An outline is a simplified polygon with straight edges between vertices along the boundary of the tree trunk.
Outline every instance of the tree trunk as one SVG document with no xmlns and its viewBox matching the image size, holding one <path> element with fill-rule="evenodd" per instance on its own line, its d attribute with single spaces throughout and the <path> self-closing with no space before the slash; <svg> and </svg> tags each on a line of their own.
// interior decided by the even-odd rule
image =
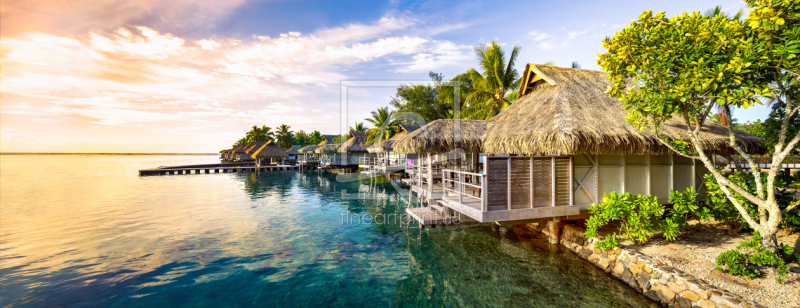
<svg viewBox="0 0 800 308">
<path fill-rule="evenodd" d="M 768 235 L 765 235 L 767 234 L 762 235 L 762 245 L 764 249 L 781 254 L 777 240 L 776 232 L 773 233 Z"/>
</svg>

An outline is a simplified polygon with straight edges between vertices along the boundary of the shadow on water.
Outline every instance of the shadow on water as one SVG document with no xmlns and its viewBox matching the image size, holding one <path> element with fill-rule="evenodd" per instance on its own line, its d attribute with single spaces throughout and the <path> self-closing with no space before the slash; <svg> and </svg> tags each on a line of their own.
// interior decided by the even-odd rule
<svg viewBox="0 0 800 308">
<path fill-rule="evenodd" d="M 177 225 L 181 220 L 196 219 L 202 228 L 174 240 L 176 228 L 127 231 L 150 232 L 148 246 L 134 241 L 124 248 L 131 250 L 118 255 L 115 247 L 98 246 L 72 259 L 54 253 L 45 259 L 65 266 L 34 271 L 25 268 L 43 260 L 30 260 L 15 266 L 0 266 L 0 282 L 9 293 L 0 294 L 1 306 L 197 307 L 266 306 L 270 307 L 385 306 L 410 307 L 656 307 L 650 301 L 572 254 L 540 240 L 524 240 L 499 236 L 487 224 L 428 230 L 408 229 L 402 219 L 374 219 L 404 213 L 404 200 L 387 180 L 336 181 L 336 174 L 308 171 L 220 175 L 197 177 L 195 181 L 219 181 L 208 184 L 208 191 L 238 184 L 242 192 L 216 191 L 224 196 L 218 204 L 199 204 L 189 210 L 171 207 L 172 203 L 158 204 L 176 216 L 164 218 Z M 184 184 L 164 178 L 146 179 L 179 191 Z M 222 207 L 205 217 L 201 211 L 216 209 Z M 26 257 L 3 254 L 4 259 Z M 347 217 L 357 216 L 359 220 L 343 220 Z"/>
</svg>

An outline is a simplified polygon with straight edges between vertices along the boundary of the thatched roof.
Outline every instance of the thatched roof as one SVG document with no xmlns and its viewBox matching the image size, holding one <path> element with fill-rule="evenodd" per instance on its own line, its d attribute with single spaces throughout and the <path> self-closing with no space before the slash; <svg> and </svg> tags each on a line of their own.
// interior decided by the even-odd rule
<svg viewBox="0 0 800 308">
<path fill-rule="evenodd" d="M 301 146 L 299 145 L 293 145 L 288 149 L 284 151 L 289 155 L 295 155 L 302 154 L 298 151 L 301 149 Z"/>
<path fill-rule="evenodd" d="M 250 154 L 253 159 L 262 158 L 285 157 L 290 156 L 278 146 L 278 145 L 271 141 L 267 141 L 269 142 L 264 142 Z"/>
<path fill-rule="evenodd" d="M 351 130 L 349 134 L 349 139 L 337 150 L 341 153 L 366 153 L 368 145 L 367 142 L 367 136 L 365 132 L 361 131 L 353 131 Z"/>
<path fill-rule="evenodd" d="M 398 139 L 393 145 L 393 151 L 397 153 L 415 154 L 416 153 L 444 153 L 459 148 L 464 149 L 465 152 L 481 152 L 482 138 L 486 130 L 486 121 L 476 120 L 457 120 L 440 119 L 432 122 Z"/>
<path fill-rule="evenodd" d="M 640 131 L 626 121 L 627 112 L 623 108 L 624 104 L 604 92 L 611 84 L 605 72 L 589 70 L 565 68 L 543 65 L 527 64 L 519 92 L 521 97 L 507 109 L 488 121 L 487 131 L 483 139 L 483 151 L 490 154 L 560 154 L 571 155 L 584 153 L 589 154 L 661 154 L 670 153 L 667 148 L 659 144 L 656 134 L 648 130 Z M 728 144 L 727 129 L 719 124 L 706 123 L 700 134 L 702 148 L 717 154 L 728 155 L 736 153 Z M 737 140 L 741 147 L 749 153 L 766 153 L 764 139 L 736 130 Z M 685 128 L 676 117 L 661 125 L 660 132 L 670 138 L 684 140 Z"/>
<path fill-rule="evenodd" d="M 237 154 L 245 154 L 247 149 L 248 148 L 253 145 L 249 144 L 242 144 L 237 147 L 238 148 L 233 149 L 232 153 Z"/>
<path fill-rule="evenodd" d="M 397 140 L 391 139 L 387 140 L 383 140 L 374 144 L 373 144 L 367 148 L 367 149 L 369 153 L 382 153 L 393 152 L 393 146 L 396 141 Z"/>
<path fill-rule="evenodd" d="M 308 145 L 298 150 L 298 152 L 302 153 L 306 153 L 306 154 L 310 153 L 314 153 L 315 150 L 321 146 L 322 145 Z"/>
<path fill-rule="evenodd" d="M 245 154 L 253 154 L 253 153 L 264 145 L 268 143 L 271 143 L 271 141 L 265 141 L 267 142 L 261 141 L 260 141 L 248 145 L 245 150 Z"/>
<path fill-rule="evenodd" d="M 399 123 L 397 133 L 390 139 L 397 140 L 398 140 L 410 133 L 411 133 L 417 130 L 422 127 L 421 125 L 407 124 L 400 124 Z"/>
<path fill-rule="evenodd" d="M 317 145 L 324 145 L 329 144 L 334 142 L 334 138 L 338 137 L 340 135 L 322 135 L 323 138 L 326 138 L 320 143 Z"/>
<path fill-rule="evenodd" d="M 316 153 L 332 153 L 337 152 L 341 145 L 342 144 L 333 143 L 329 143 L 320 146 L 313 151 Z"/>
</svg>

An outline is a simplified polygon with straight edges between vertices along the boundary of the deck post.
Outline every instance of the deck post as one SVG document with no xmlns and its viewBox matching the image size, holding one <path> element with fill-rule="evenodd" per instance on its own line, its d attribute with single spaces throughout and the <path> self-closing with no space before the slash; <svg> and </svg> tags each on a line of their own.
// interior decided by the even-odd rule
<svg viewBox="0 0 800 308">
<path fill-rule="evenodd" d="M 529 194 L 530 208 L 534 208 L 534 177 L 533 179 L 534 158 L 532 155 L 529 160 L 529 178 L 530 182 L 529 185 Z"/>
<path fill-rule="evenodd" d="M 488 184 L 489 175 L 488 163 L 489 155 L 484 156 L 484 172 L 482 177 L 481 200 L 481 212 L 488 212 L 488 195 L 489 197 Z"/>
<path fill-rule="evenodd" d="M 555 165 L 555 156 L 552 156 L 551 159 L 551 206 L 555 207 L 556 197 L 556 186 Z"/>
<path fill-rule="evenodd" d="M 428 159 L 428 189 L 426 190 L 431 191 L 432 189 L 433 182 L 432 165 L 432 160 L 429 154 Z"/>
<path fill-rule="evenodd" d="M 511 197 L 512 199 L 511 192 L 511 160 L 512 160 L 510 155 L 507 159 L 507 210 L 511 210 L 512 205 L 511 204 Z"/>
<path fill-rule="evenodd" d="M 574 166 L 573 168 L 574 161 L 574 157 L 570 155 L 569 162 L 569 190 L 570 196 L 569 200 L 570 206 L 574 205 L 574 187 L 573 189 L 574 183 Z"/>
<path fill-rule="evenodd" d="M 459 186 L 459 201 L 462 205 L 463 203 L 463 199 L 464 187 L 463 183 L 464 179 L 464 175 L 463 173 L 459 173 L 458 175 L 459 179 L 458 178 Z"/>
</svg>

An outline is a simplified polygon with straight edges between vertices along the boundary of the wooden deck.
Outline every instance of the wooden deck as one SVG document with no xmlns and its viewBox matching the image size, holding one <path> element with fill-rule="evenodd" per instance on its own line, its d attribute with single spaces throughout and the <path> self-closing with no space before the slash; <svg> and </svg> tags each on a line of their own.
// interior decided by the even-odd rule
<svg viewBox="0 0 800 308">
<path fill-rule="evenodd" d="M 465 215 L 479 222 L 494 222 L 517 221 L 553 217 L 577 215 L 581 212 L 579 206 L 552 206 L 529 208 L 518 208 L 510 210 L 504 207 L 494 206 L 490 206 L 487 212 L 481 211 L 481 200 L 476 198 L 463 198 L 460 202 L 458 197 L 448 196 L 443 196 L 442 201 L 446 207 Z"/>
<path fill-rule="evenodd" d="M 227 173 L 254 172 L 266 172 L 290 170 L 298 170 L 314 168 L 309 166 L 285 165 L 263 166 L 258 167 L 254 165 L 240 166 L 230 166 L 223 164 L 216 165 L 186 166 L 161 167 L 139 170 L 139 176 L 152 175 L 170 175 L 193 174 Z"/>
<path fill-rule="evenodd" d="M 423 207 L 419 208 L 406 208 L 406 212 L 410 218 L 418 222 L 423 229 L 451 226 L 471 224 L 478 223 L 474 220 L 456 213 L 453 215 L 447 215 L 440 212 L 432 207 Z"/>
<path fill-rule="evenodd" d="M 411 188 L 412 192 L 416 193 L 419 197 L 423 197 L 429 200 L 438 200 L 442 198 L 443 192 L 443 187 L 441 183 L 437 183 L 432 185 L 432 189 L 429 190 L 427 185 L 420 186 L 415 184 L 411 184 Z"/>
</svg>

